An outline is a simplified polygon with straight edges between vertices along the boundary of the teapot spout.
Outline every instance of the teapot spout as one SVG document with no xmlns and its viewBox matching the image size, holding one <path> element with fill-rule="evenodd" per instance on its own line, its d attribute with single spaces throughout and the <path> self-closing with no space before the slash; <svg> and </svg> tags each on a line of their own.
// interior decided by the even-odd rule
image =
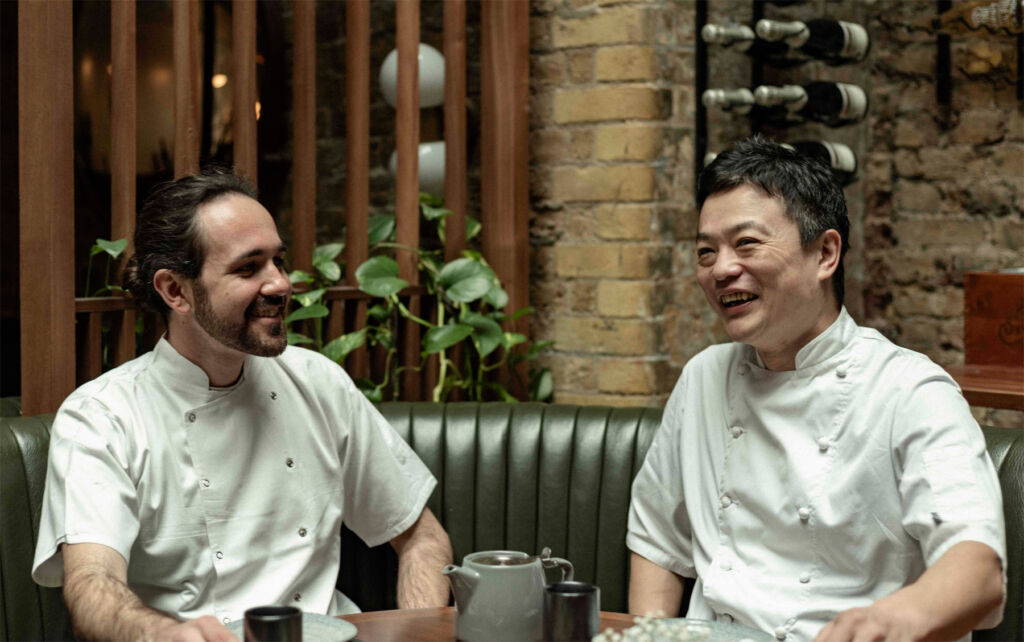
<svg viewBox="0 0 1024 642">
<path fill-rule="evenodd" d="M 442 568 L 442 573 L 448 577 L 451 584 L 452 590 L 454 596 L 456 607 L 460 612 L 465 612 L 468 607 L 479 581 L 479 574 L 474 570 L 450 564 Z"/>
</svg>

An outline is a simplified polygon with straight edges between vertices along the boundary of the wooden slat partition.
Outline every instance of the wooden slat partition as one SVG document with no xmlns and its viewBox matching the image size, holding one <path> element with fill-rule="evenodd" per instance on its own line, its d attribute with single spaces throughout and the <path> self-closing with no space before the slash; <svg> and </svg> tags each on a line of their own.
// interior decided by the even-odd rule
<svg viewBox="0 0 1024 642">
<path fill-rule="evenodd" d="M 255 0 L 232 0 L 232 75 L 233 113 L 232 111 L 234 165 L 237 173 L 256 184 L 258 163 L 257 152 L 256 111 L 257 96 L 256 77 L 256 7 Z"/>
<path fill-rule="evenodd" d="M 72 3 L 68 0 L 45 2 L 22 0 L 18 6 L 18 68 L 20 235 L 20 283 L 22 410 L 25 415 L 54 412 L 75 386 L 74 269 L 74 217 Z"/>
<path fill-rule="evenodd" d="M 118 274 L 133 250 L 132 242 L 135 224 L 136 182 L 136 11 L 135 0 L 113 0 L 111 6 L 111 239 L 126 238 L 129 244 L 117 265 Z M 113 362 L 119 364 L 135 357 L 135 309 L 125 309 L 114 326 Z"/>
<path fill-rule="evenodd" d="M 418 157 L 420 114 L 419 110 L 418 61 L 420 18 L 419 0 L 398 0 L 397 5 L 397 24 L 396 35 L 398 55 L 396 126 L 397 169 L 396 174 L 396 240 L 399 245 L 419 248 Z M 420 374 L 411 369 L 419 364 L 420 326 L 414 323 L 407 323 L 403 335 L 405 348 L 401 356 L 401 365 L 406 368 L 401 375 L 401 392 L 403 399 L 419 399 Z M 396 255 L 401 277 L 413 285 L 418 284 L 417 255 L 412 251 L 397 249 Z M 420 314 L 420 297 L 410 299 L 409 309 L 415 316 Z"/>
<path fill-rule="evenodd" d="M 198 23 L 199 0 L 173 0 L 172 11 L 173 23 L 174 91 L 175 136 L 174 149 L 174 177 L 178 178 L 198 172 L 199 166 L 201 88 L 198 81 L 199 65 L 198 40 L 199 36 Z"/>
<path fill-rule="evenodd" d="M 346 5 L 346 173 L 346 281 L 349 286 L 357 286 L 355 271 L 368 257 L 368 228 L 370 179 L 369 166 L 370 103 L 370 0 L 349 0 Z M 350 373 L 355 377 L 366 377 L 369 373 L 369 353 L 362 347 L 350 356 L 347 363 Z M 366 325 L 366 302 L 357 303 L 353 315 L 353 327 L 360 328 Z"/>
<path fill-rule="evenodd" d="M 446 219 L 445 258 L 446 262 L 457 258 L 466 245 L 467 174 L 466 81 L 466 0 L 448 0 L 444 5 L 445 98 L 444 107 L 445 157 L 445 206 L 454 213 Z"/>
<path fill-rule="evenodd" d="M 312 254 L 315 243 L 316 221 L 316 34 L 316 4 L 312 1 L 293 2 L 293 54 L 294 58 L 293 81 L 293 174 L 292 245 L 291 254 L 294 267 L 308 272 L 312 271 Z"/>
</svg>

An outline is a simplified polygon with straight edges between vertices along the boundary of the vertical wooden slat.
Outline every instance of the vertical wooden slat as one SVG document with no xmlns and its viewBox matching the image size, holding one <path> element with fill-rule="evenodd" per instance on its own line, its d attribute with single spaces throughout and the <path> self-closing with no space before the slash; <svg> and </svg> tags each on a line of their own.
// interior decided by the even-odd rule
<svg viewBox="0 0 1024 642">
<path fill-rule="evenodd" d="M 174 156 L 174 178 L 197 173 L 199 168 L 200 122 L 200 88 L 196 82 L 199 66 L 198 31 L 194 26 L 198 18 L 198 3 L 194 0 L 173 0 L 173 29 L 174 85 L 175 101 L 174 105 L 175 129 Z"/>
<path fill-rule="evenodd" d="M 419 127 L 418 59 L 420 19 L 419 0 L 398 0 L 397 5 L 397 22 L 396 37 L 398 54 L 396 128 L 397 167 L 396 174 L 396 237 L 398 245 L 419 248 L 418 161 Z M 417 399 L 419 395 L 419 372 L 409 369 L 418 365 L 420 359 L 419 324 L 407 322 L 403 336 L 403 346 L 399 364 L 406 368 L 401 374 L 401 394 L 404 399 Z M 413 284 L 418 283 L 417 255 L 411 251 L 398 249 L 396 253 L 401 278 Z M 409 310 L 418 316 L 420 309 L 419 296 L 410 301 Z"/>
<path fill-rule="evenodd" d="M 256 120 L 257 84 L 256 73 L 256 7 L 255 0 L 232 0 L 232 64 L 233 112 L 234 164 L 236 173 L 247 178 L 255 184 L 257 180 L 257 141 Z"/>
<path fill-rule="evenodd" d="M 78 340 L 77 363 L 77 377 L 78 383 L 83 383 L 98 377 L 102 372 L 102 312 L 93 311 L 85 314 L 81 328 L 81 335 Z"/>
<path fill-rule="evenodd" d="M 111 191 L 111 239 L 127 238 L 129 243 L 118 264 L 118 273 L 131 253 L 135 219 L 136 181 L 136 13 L 135 0 L 114 0 L 111 4 Z M 119 314 L 113 349 L 114 364 L 123 363 L 135 356 L 134 310 L 126 310 Z"/>
<path fill-rule="evenodd" d="M 504 285 L 509 297 L 507 310 L 511 312 L 528 305 L 529 249 L 528 159 L 529 41 L 529 3 L 514 0 L 493 0 L 482 4 L 482 68 L 481 72 L 482 114 L 482 173 L 481 200 L 482 248 L 485 256 Z M 525 333 L 527 327 L 525 318 L 510 324 L 509 330 Z M 521 396 L 524 391 L 516 389 L 515 394 Z"/>
<path fill-rule="evenodd" d="M 293 206 L 292 236 L 293 240 L 292 255 L 294 267 L 308 272 L 312 271 L 312 254 L 315 243 L 316 213 L 316 48 L 315 1 L 310 0 L 293 3 L 294 48 L 293 108 L 294 131 Z"/>
<path fill-rule="evenodd" d="M 370 96 L 370 6 L 368 0 L 349 0 L 346 5 L 346 57 L 345 61 L 346 93 L 346 280 L 349 285 L 357 285 L 355 271 L 368 257 Z M 369 355 L 364 347 L 351 353 L 347 363 L 350 373 L 355 377 L 368 377 L 370 372 Z M 355 307 L 352 330 L 358 330 L 366 325 L 366 301 L 359 301 Z"/>
<path fill-rule="evenodd" d="M 445 260 L 450 261 L 458 257 L 466 243 L 467 171 L 466 94 L 466 9 L 465 0 L 448 0 L 444 4 L 445 101 L 444 105 L 445 157 L 445 205 L 452 213 L 445 221 Z"/>
<path fill-rule="evenodd" d="M 22 410 L 25 415 L 55 412 L 64 398 L 75 389 L 74 268 L 74 218 L 72 5 L 71 1 L 38 2 L 23 0 L 18 4 L 18 107 L 19 111 L 20 275 Z"/>
</svg>

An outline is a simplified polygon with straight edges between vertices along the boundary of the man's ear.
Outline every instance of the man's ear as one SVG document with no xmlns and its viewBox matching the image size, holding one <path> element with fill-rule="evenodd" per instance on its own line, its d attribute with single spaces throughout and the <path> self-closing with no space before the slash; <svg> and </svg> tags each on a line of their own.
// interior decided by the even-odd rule
<svg viewBox="0 0 1024 642">
<path fill-rule="evenodd" d="M 841 249 L 842 245 L 841 238 L 838 232 L 832 228 L 822 233 L 821 237 L 819 238 L 820 246 L 818 258 L 819 270 L 818 278 L 822 281 L 829 280 L 838 268 L 841 256 Z"/>
<path fill-rule="evenodd" d="M 192 309 L 192 292 L 191 283 L 180 275 L 170 270 L 164 268 L 156 271 L 153 278 L 153 284 L 156 291 L 171 310 L 180 314 L 188 314 Z"/>
</svg>

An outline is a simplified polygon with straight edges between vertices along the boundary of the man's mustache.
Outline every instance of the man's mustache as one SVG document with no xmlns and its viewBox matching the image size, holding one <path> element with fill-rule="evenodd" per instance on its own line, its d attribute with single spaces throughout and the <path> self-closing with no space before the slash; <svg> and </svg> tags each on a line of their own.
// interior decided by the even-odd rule
<svg viewBox="0 0 1024 642">
<path fill-rule="evenodd" d="M 265 296 L 261 295 L 248 307 L 247 314 L 253 316 L 271 316 L 278 313 L 282 313 L 285 305 L 287 301 L 287 297 L 278 295 Z"/>
</svg>

